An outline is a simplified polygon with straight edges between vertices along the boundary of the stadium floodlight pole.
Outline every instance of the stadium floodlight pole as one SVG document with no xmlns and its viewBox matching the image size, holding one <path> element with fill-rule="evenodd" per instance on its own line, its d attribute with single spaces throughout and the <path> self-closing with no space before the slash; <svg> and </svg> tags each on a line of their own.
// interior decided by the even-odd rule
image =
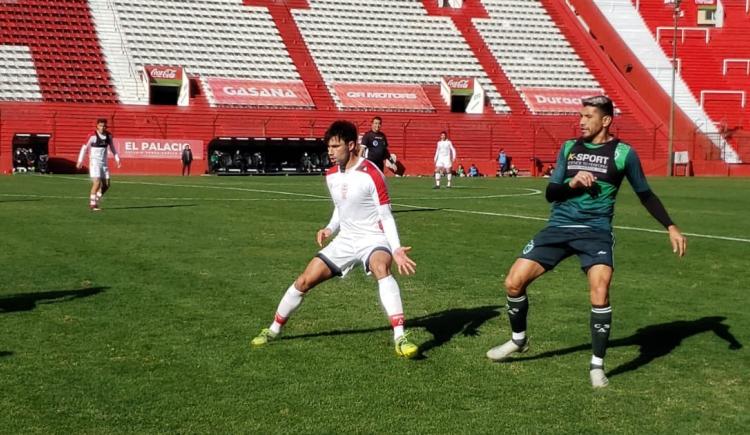
<svg viewBox="0 0 750 435">
<path fill-rule="evenodd" d="M 677 39 L 678 25 L 680 10 L 680 4 L 682 0 L 674 0 L 673 7 L 673 17 L 674 21 L 673 34 L 672 61 L 671 95 L 670 102 L 669 138 L 668 136 L 667 176 L 673 176 L 674 129 L 675 117 L 675 93 L 676 83 L 677 61 Z"/>
</svg>

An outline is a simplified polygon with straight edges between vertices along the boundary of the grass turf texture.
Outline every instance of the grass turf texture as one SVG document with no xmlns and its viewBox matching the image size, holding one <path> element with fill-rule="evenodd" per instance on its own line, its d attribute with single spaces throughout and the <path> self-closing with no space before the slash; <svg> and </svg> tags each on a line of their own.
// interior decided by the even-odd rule
<svg viewBox="0 0 750 435">
<path fill-rule="evenodd" d="M 502 277 L 530 237 L 543 226 L 549 211 L 542 195 L 510 196 L 544 189 L 546 179 L 455 179 L 455 189 L 432 191 L 432 178 L 402 178 L 389 181 L 402 241 L 412 247 L 418 275 L 399 278 L 411 337 L 424 348 L 424 358 L 412 362 L 395 357 L 386 320 L 379 306 L 375 282 L 358 269 L 343 280 L 335 279 L 313 290 L 288 324 L 282 339 L 262 349 L 250 349 L 249 340 L 270 322 L 281 295 L 315 252 L 314 232 L 327 222 L 332 210 L 322 178 L 158 178 L 116 177 L 100 213 L 87 211 L 87 178 L 19 176 L 0 179 L 0 214 L 3 224 L 0 296 L 0 380 L 0 431 L 7 433 L 301 433 L 747 433 L 750 428 L 750 394 L 748 389 L 750 326 L 747 301 L 749 243 L 689 236 L 689 255 L 681 260 L 672 254 L 666 234 L 617 229 L 616 270 L 611 296 L 615 317 L 606 363 L 611 383 L 604 391 L 593 391 L 587 378 L 590 350 L 588 286 L 575 258 L 569 259 L 529 288 L 531 351 L 510 363 L 491 363 L 484 352 L 510 336 L 501 287 Z M 654 179 L 650 182 L 684 232 L 748 239 L 747 212 L 750 208 L 747 179 Z M 626 184 L 617 204 L 616 225 L 659 230 Z M 463 213 L 459 210 L 534 217 L 541 219 Z"/>
</svg>

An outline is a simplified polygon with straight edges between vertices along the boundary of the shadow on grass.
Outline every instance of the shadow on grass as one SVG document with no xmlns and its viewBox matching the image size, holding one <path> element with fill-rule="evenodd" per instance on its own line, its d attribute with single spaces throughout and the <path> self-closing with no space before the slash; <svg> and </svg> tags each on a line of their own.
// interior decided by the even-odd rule
<svg viewBox="0 0 750 435">
<path fill-rule="evenodd" d="M 722 323 L 727 317 L 713 316 L 709 316 L 689 321 L 677 321 L 649 326 L 639 329 L 631 336 L 614 340 L 610 340 L 608 348 L 628 346 L 639 346 L 640 354 L 634 359 L 615 368 L 606 374 L 610 377 L 638 369 L 656 359 L 667 355 L 680 346 L 683 340 L 692 336 L 707 332 L 712 332 L 729 344 L 729 349 L 734 350 L 742 349 L 743 345 L 729 332 L 729 326 Z M 591 349 L 590 343 L 543 353 L 538 355 L 513 359 L 513 361 L 533 360 L 563 355 Z"/>
<path fill-rule="evenodd" d="M 475 336 L 479 334 L 478 329 L 487 321 L 500 315 L 500 306 L 484 306 L 482 307 L 451 309 L 407 320 L 406 327 L 424 329 L 432 335 L 431 339 L 419 345 L 421 354 L 449 342 L 452 338 L 459 334 L 466 336 Z M 390 331 L 391 327 L 384 327 L 342 330 L 336 330 L 316 333 L 287 336 L 281 338 L 285 340 L 318 337 L 370 333 L 380 331 Z"/>
<path fill-rule="evenodd" d="M 0 297 L 0 313 L 27 311 L 33 310 L 39 304 L 44 304 L 64 302 L 76 299 L 96 295 L 109 287 L 93 287 L 84 289 L 72 290 L 62 290 L 41 292 L 14 294 Z"/>
<path fill-rule="evenodd" d="M 166 208 L 194 207 L 199 204 L 169 204 L 167 205 L 154 205 L 132 206 L 122 206 L 118 207 L 116 206 L 110 207 L 106 207 L 105 210 L 120 210 L 143 209 Z"/>
<path fill-rule="evenodd" d="M 0 351 L 0 357 L 5 357 L 13 355 L 13 352 L 5 351 Z"/>
</svg>

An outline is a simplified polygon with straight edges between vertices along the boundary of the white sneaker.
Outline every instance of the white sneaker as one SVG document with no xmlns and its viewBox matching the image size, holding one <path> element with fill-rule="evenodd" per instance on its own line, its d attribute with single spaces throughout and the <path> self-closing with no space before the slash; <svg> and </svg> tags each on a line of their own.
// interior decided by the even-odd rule
<svg viewBox="0 0 750 435">
<path fill-rule="evenodd" d="M 487 351 L 486 356 L 490 359 L 494 361 L 503 361 L 509 359 L 513 353 L 523 353 L 529 350 L 529 340 L 527 339 L 523 346 L 518 346 L 512 339 L 503 344 L 499 346 L 494 347 Z"/>
<path fill-rule="evenodd" d="M 595 368 L 590 370 L 590 376 L 592 387 L 597 388 L 603 388 L 607 386 L 609 382 L 604 372 L 603 368 Z"/>
</svg>

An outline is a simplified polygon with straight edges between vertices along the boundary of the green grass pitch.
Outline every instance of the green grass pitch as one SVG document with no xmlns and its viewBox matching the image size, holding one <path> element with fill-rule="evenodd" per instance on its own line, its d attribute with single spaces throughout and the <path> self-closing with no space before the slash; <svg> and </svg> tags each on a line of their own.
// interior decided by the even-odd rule
<svg viewBox="0 0 750 435">
<path fill-rule="evenodd" d="M 281 295 L 317 250 L 314 233 L 329 220 L 331 209 L 322 177 L 173 178 L 116 176 L 100 213 L 87 211 L 87 178 L 55 176 L 13 176 L 0 179 L 1 244 L 0 257 L 0 433 L 193 433 L 322 434 L 345 433 L 750 433 L 750 313 L 748 289 L 750 282 L 750 181 L 746 179 L 650 179 L 651 185 L 688 238 L 688 255 L 682 260 L 673 255 L 666 236 L 624 183 L 616 211 L 616 271 L 611 293 L 614 317 L 606 364 L 611 386 L 594 392 L 587 381 L 590 352 L 588 291 L 576 258 L 569 259 L 530 287 L 529 332 L 532 350 L 510 363 L 491 363 L 484 353 L 509 337 L 502 285 L 504 274 L 531 236 L 543 226 L 550 210 L 542 194 L 546 179 L 455 179 L 455 189 L 433 191 L 431 177 L 389 179 L 400 237 L 418 264 L 416 276 L 399 278 L 409 330 L 424 352 L 422 360 L 397 359 L 377 296 L 376 284 L 359 270 L 314 289 L 287 325 L 283 338 L 262 349 L 250 349 L 249 340 L 270 322 Z"/>
</svg>

